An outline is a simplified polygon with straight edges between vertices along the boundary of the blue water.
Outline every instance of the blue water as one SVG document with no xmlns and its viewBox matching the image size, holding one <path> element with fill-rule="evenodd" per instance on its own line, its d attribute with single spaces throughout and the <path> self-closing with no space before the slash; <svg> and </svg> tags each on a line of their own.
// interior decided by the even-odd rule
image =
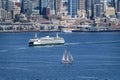
<svg viewBox="0 0 120 80">
<path fill-rule="evenodd" d="M 120 32 L 105 32 L 95 33 L 97 32 L 89 33 L 68 33 L 59 33 L 59 37 L 60 36 L 64 37 L 65 41 L 65 45 L 59 46 L 53 46 L 39 47 L 41 46 L 35 47 L 29 47 L 28 44 L 28 40 L 32 37 L 33 37 L 35 33 L 31 32 L 33 33 L 0 33 L 0 80 L 120 80 Z M 63 53 L 65 49 L 69 50 L 73 56 L 74 60 L 72 65 L 64 65 L 60 63 L 62 56 Z M 45 36 L 49 34 L 51 36 L 55 36 L 56 33 L 38 33 L 39 38 L 40 37 Z"/>
</svg>

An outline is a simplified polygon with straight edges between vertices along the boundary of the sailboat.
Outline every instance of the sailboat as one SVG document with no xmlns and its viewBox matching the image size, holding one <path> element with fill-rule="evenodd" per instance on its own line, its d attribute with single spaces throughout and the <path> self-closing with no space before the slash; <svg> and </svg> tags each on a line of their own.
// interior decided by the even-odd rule
<svg viewBox="0 0 120 80">
<path fill-rule="evenodd" d="M 70 52 L 66 51 L 68 50 L 65 50 L 62 57 L 61 63 L 64 64 L 71 64 L 73 62 L 73 58 L 71 54 L 70 53 Z"/>
</svg>

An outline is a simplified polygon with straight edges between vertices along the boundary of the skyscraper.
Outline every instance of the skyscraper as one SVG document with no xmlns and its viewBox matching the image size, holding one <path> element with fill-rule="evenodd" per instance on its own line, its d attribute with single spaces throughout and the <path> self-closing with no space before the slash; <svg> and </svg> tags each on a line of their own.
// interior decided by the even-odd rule
<svg viewBox="0 0 120 80">
<path fill-rule="evenodd" d="M 93 3 L 96 4 L 100 4 L 101 0 L 93 0 Z"/>
<path fill-rule="evenodd" d="M 107 4 L 107 0 L 104 0 L 104 11 L 105 13 L 108 5 Z"/>
<path fill-rule="evenodd" d="M 103 4 L 95 4 L 94 7 L 94 17 L 103 17 L 104 12 L 103 8 Z"/>
<path fill-rule="evenodd" d="M 39 10 L 39 0 L 32 0 L 32 9 L 37 10 Z"/>
<path fill-rule="evenodd" d="M 68 15 L 69 15 L 74 18 L 77 17 L 77 6 L 78 8 L 77 0 L 68 0 Z"/>
<path fill-rule="evenodd" d="M 21 5 L 21 13 L 25 12 L 23 11 L 24 5 L 24 1 L 26 0 L 22 0 Z"/>
<path fill-rule="evenodd" d="M 8 9 L 8 0 L 2 0 L 2 8 L 6 10 Z"/>
<path fill-rule="evenodd" d="M 0 0 L 0 8 L 2 8 L 2 0 Z"/>
<path fill-rule="evenodd" d="M 55 0 L 55 11 L 56 15 L 59 15 L 61 11 L 61 6 L 62 8 L 61 4 L 62 6 L 62 0 Z"/>
<path fill-rule="evenodd" d="M 79 17 L 83 17 L 84 18 L 86 13 L 85 6 L 85 0 L 78 0 L 78 13 Z"/>
<path fill-rule="evenodd" d="M 120 12 L 120 0 L 118 0 L 118 12 Z"/>
<path fill-rule="evenodd" d="M 32 1 L 30 0 L 22 0 L 21 7 L 21 13 L 25 13 L 30 14 L 32 13 Z"/>
<path fill-rule="evenodd" d="M 43 9 L 49 6 L 48 1 L 49 0 L 40 0 L 39 2 L 39 6 L 40 14 L 43 15 L 45 15 L 43 13 Z"/>
<path fill-rule="evenodd" d="M 120 6 L 119 7 L 120 4 L 120 0 L 112 0 L 111 2 L 113 7 L 115 8 L 115 10 L 116 14 L 120 9 L 119 10 Z"/>
<path fill-rule="evenodd" d="M 85 4 L 86 6 L 85 7 L 87 15 L 87 16 L 89 19 L 92 15 L 92 0 L 86 0 Z"/>
<path fill-rule="evenodd" d="M 78 0 L 78 10 L 84 11 L 85 9 L 85 0 Z"/>
<path fill-rule="evenodd" d="M 11 12 L 11 10 L 12 12 L 14 8 L 14 4 L 15 4 L 12 0 L 9 0 L 7 5 L 8 5 L 7 11 Z"/>
<path fill-rule="evenodd" d="M 48 0 L 48 6 L 46 6 L 50 8 L 50 14 L 53 14 L 51 15 L 55 14 L 55 3 L 54 5 L 55 1 L 56 0 Z"/>
</svg>

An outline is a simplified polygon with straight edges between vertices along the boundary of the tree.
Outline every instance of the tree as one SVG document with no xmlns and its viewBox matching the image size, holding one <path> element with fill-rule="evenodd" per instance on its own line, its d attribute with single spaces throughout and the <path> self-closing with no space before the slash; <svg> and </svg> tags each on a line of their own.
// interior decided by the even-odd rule
<svg viewBox="0 0 120 80">
<path fill-rule="evenodd" d="M 19 22 L 20 18 L 20 14 L 16 14 L 14 20 L 14 22 Z"/>
</svg>

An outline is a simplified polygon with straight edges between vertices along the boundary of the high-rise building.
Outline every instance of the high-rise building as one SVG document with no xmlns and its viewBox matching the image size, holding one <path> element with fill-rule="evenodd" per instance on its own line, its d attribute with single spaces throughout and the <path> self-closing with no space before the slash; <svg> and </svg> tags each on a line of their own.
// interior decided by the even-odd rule
<svg viewBox="0 0 120 80">
<path fill-rule="evenodd" d="M 55 11 L 56 15 L 59 15 L 61 11 L 62 4 L 62 0 L 55 0 Z"/>
<path fill-rule="evenodd" d="M 15 3 L 11 0 L 8 1 L 8 6 L 7 11 L 11 12 L 12 10 L 13 12 L 14 6 Z"/>
<path fill-rule="evenodd" d="M 48 0 L 48 6 L 46 6 L 50 8 L 50 14 L 53 15 L 55 14 L 55 0 Z"/>
<path fill-rule="evenodd" d="M 78 12 L 79 10 L 78 14 L 79 16 L 84 17 L 86 12 L 85 9 L 85 0 L 78 0 Z"/>
<path fill-rule="evenodd" d="M 2 8 L 2 0 L 0 0 L 0 8 Z"/>
<path fill-rule="evenodd" d="M 101 6 L 101 0 L 91 0 L 91 8 L 92 6 L 91 10 L 91 14 L 90 18 L 93 19 L 96 15 L 96 9 L 98 9 L 98 7 L 97 6 L 99 3 Z M 97 4 L 97 5 L 96 5 L 96 4 Z"/>
<path fill-rule="evenodd" d="M 107 6 L 108 8 L 107 1 L 108 0 L 104 0 L 103 2 L 104 6 L 104 12 L 106 12 Z"/>
<path fill-rule="evenodd" d="M 42 7 L 41 5 L 42 15 L 54 15 L 55 13 L 55 7 L 54 0 L 47 0 L 46 2 L 42 1 L 45 3 L 41 3 Z M 44 6 L 42 5 L 45 4 Z"/>
<path fill-rule="evenodd" d="M 8 9 L 8 0 L 2 0 L 2 8 L 6 10 Z"/>
<path fill-rule="evenodd" d="M 21 13 L 25 12 L 24 11 L 24 1 L 26 0 L 22 0 L 21 5 Z"/>
<path fill-rule="evenodd" d="M 103 4 L 95 4 L 94 7 L 94 18 L 97 17 L 101 17 L 99 18 L 103 17 L 104 11 L 103 7 L 104 9 Z"/>
<path fill-rule="evenodd" d="M 112 3 L 112 7 L 116 8 L 115 9 L 116 14 L 118 12 L 120 12 L 120 0 L 112 0 L 111 3 Z"/>
<path fill-rule="evenodd" d="M 92 8 L 93 10 L 92 5 L 92 0 L 86 0 L 85 3 L 85 7 L 87 15 L 87 18 L 90 18 L 92 15 Z"/>
<path fill-rule="evenodd" d="M 91 10 L 92 6 L 92 0 L 86 0 L 85 3 L 86 7 L 85 5 L 86 10 Z"/>
<path fill-rule="evenodd" d="M 68 0 L 68 15 L 69 15 L 74 18 L 77 17 L 77 13 L 78 5 L 77 7 L 78 3 L 77 0 Z"/>
<path fill-rule="evenodd" d="M 39 2 L 39 6 L 40 14 L 43 15 L 45 15 L 43 13 L 43 9 L 47 7 L 48 5 L 48 0 L 40 0 Z"/>
<path fill-rule="evenodd" d="M 23 8 L 23 12 L 27 14 L 32 14 L 32 1 L 28 0 L 24 1 L 23 5 L 24 4 Z"/>
<path fill-rule="evenodd" d="M 25 13 L 30 14 L 32 13 L 32 1 L 30 0 L 22 0 L 21 5 L 21 13 Z"/>
<path fill-rule="evenodd" d="M 50 10 L 50 14 L 55 14 L 55 0 L 39 0 L 39 8 L 41 16 L 42 15 L 46 15 L 42 13 L 44 12 L 42 11 L 46 11 L 44 10 L 42 9 L 44 9 L 48 8 L 47 9 L 49 8 Z"/>
<path fill-rule="evenodd" d="M 85 0 L 78 0 L 78 10 L 82 10 L 81 11 L 85 10 Z"/>
<path fill-rule="evenodd" d="M 39 10 L 39 0 L 31 0 L 32 2 L 32 9 L 35 10 Z"/>
<path fill-rule="evenodd" d="M 120 0 L 118 0 L 118 12 L 120 12 Z"/>
<path fill-rule="evenodd" d="M 93 0 L 93 3 L 96 4 L 100 4 L 101 0 Z"/>
</svg>

